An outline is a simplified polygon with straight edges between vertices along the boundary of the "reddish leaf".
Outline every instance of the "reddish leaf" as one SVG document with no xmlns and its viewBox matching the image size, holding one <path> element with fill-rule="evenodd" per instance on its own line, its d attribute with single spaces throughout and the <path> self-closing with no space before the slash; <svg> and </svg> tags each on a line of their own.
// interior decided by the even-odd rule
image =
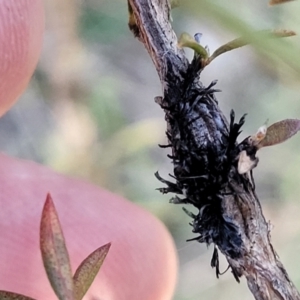
<svg viewBox="0 0 300 300">
<path fill-rule="evenodd" d="M 86 258 L 80 265 L 77 269 L 74 275 L 73 279 L 74 283 L 75 295 L 77 300 L 81 300 L 87 291 L 98 273 L 109 250 L 111 245 L 110 243 L 109 243 L 97 249 Z"/>
<path fill-rule="evenodd" d="M 292 1 L 294 0 L 270 0 L 269 3 L 269 5 L 272 5 L 270 6 L 275 5 L 281 4 Z"/>
<path fill-rule="evenodd" d="M 280 121 L 271 125 L 271 126 L 267 128 L 267 132 L 265 138 L 258 144 L 259 148 L 263 147 L 270 146 L 281 143 L 288 139 L 297 133 L 300 129 L 300 120 L 296 119 L 286 119 L 281 121 Z"/>
<path fill-rule="evenodd" d="M 35 300 L 35 299 L 19 294 L 11 292 L 5 291 L 1 291 L 0 289 L 0 299 L 3 300 Z"/>
<path fill-rule="evenodd" d="M 69 256 L 66 248 L 63 234 L 60 226 L 59 219 L 50 195 L 49 193 L 48 195 L 43 209 L 40 227 L 40 245 L 44 266 L 48 277 L 53 289 L 60 300 L 74 300 L 73 283 L 72 274 L 69 260 Z"/>
</svg>

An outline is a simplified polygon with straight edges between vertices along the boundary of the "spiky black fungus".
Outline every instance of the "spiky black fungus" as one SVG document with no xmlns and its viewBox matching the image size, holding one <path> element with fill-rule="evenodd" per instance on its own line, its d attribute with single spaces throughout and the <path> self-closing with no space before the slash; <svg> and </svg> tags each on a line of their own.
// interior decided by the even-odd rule
<svg viewBox="0 0 300 300">
<path fill-rule="evenodd" d="M 165 111 L 168 124 L 167 136 L 173 152 L 169 157 L 173 161 L 175 183 L 162 179 L 157 172 L 156 177 L 168 187 L 158 189 L 163 193 L 176 193 L 169 202 L 177 204 L 191 204 L 198 209 L 198 214 L 193 214 L 184 209 L 192 219 L 191 226 L 198 237 L 192 238 L 200 243 L 215 244 L 226 255 L 234 259 L 241 256 L 242 238 L 238 228 L 232 219 L 224 213 L 223 202 L 226 195 L 239 194 L 237 188 L 230 183 L 238 182 L 244 185 L 245 176 L 237 173 L 237 162 L 239 153 L 245 149 L 253 154 L 246 142 L 238 144 L 237 140 L 245 120 L 245 115 L 235 124 L 235 112 L 231 110 L 229 127 L 225 119 L 221 119 L 214 93 L 219 90 L 213 89 L 217 82 L 213 81 L 208 87 L 203 87 L 198 81 L 192 84 L 188 81 L 196 74 L 186 75 L 186 87 L 181 88 L 186 92 L 174 103 L 174 92 L 168 100 L 168 93 L 158 102 Z M 216 268 L 217 277 L 220 275 L 217 251 L 215 247 L 211 265 Z M 232 270 L 234 276 L 238 281 L 238 275 L 235 270 Z M 193 62 L 189 71 L 193 74 Z"/>
</svg>

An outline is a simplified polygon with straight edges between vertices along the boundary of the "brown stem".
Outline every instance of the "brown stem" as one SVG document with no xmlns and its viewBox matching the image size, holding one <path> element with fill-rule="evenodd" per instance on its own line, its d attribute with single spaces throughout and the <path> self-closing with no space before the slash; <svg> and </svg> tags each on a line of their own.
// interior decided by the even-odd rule
<svg viewBox="0 0 300 300">
<path fill-rule="evenodd" d="M 226 256 L 235 278 L 245 276 L 250 289 L 256 300 L 295 300 L 300 299 L 300 295 L 289 278 L 270 242 L 270 229 L 263 215 L 259 200 L 256 195 L 254 186 L 248 175 L 238 175 L 234 153 L 241 150 L 235 141 L 230 144 L 230 135 L 233 129 L 228 130 L 228 122 L 220 110 L 212 88 L 205 88 L 199 80 L 199 63 L 195 59 L 190 65 L 183 51 L 177 47 L 177 38 L 170 24 L 170 6 L 168 0 L 129 0 L 129 6 L 133 14 L 131 18 L 137 24 L 130 24 L 136 35 L 146 48 L 156 68 L 162 84 L 164 94 L 164 98 L 156 97 L 156 101 L 166 112 L 167 130 L 168 138 L 172 147 L 172 157 L 174 165 L 175 184 L 156 177 L 169 186 L 160 190 L 163 192 L 171 192 L 185 195 L 186 199 L 173 198 L 173 203 L 191 203 L 200 209 L 197 216 L 191 215 L 194 219 L 194 232 L 200 233 L 198 242 L 214 243 L 221 252 Z M 202 172 L 203 168 L 207 168 L 207 176 Z M 217 192 L 213 195 L 212 190 L 216 187 Z M 204 181 L 208 179 L 217 182 Z M 214 202 L 215 208 L 210 204 Z"/>
</svg>

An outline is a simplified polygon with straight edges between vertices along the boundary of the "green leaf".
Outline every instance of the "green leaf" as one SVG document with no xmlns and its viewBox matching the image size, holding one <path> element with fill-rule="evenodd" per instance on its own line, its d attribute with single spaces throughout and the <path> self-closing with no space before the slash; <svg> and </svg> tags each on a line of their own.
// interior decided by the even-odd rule
<svg viewBox="0 0 300 300">
<path fill-rule="evenodd" d="M 227 52 L 253 43 L 257 43 L 261 40 L 266 40 L 274 38 L 288 37 L 296 35 L 295 31 L 285 30 L 275 30 L 271 31 L 267 30 L 262 30 L 264 31 L 253 32 L 249 34 L 239 38 L 233 40 L 221 46 L 214 51 L 212 55 L 208 57 L 208 53 L 205 48 L 195 41 L 195 39 L 191 37 L 188 33 L 182 33 L 178 41 L 178 48 L 187 47 L 192 49 L 199 54 L 202 61 L 202 67 L 204 67 L 211 63 L 213 60 L 222 54 Z"/>
<path fill-rule="evenodd" d="M 293 31 L 285 30 L 276 30 L 272 31 L 265 30 L 261 31 L 255 32 L 246 36 L 235 39 L 223 45 L 216 50 L 214 52 L 208 59 L 208 60 L 207 64 L 220 55 L 224 53 L 244 46 L 260 40 L 263 39 L 268 39 L 282 37 L 288 37 L 296 35 L 297 34 Z"/>
<path fill-rule="evenodd" d="M 252 26 L 247 22 L 238 14 L 237 14 L 235 9 L 232 9 L 232 6 L 228 5 L 226 1 L 221 2 L 221 1 L 202 0 L 200 1 L 186 1 L 182 3 L 182 6 L 187 8 L 191 14 L 199 18 L 211 20 L 212 18 L 216 24 L 219 23 L 220 27 L 225 30 L 228 30 L 241 36 L 250 36 L 257 32 L 257 28 L 255 22 Z M 286 39 L 282 41 L 278 39 L 266 39 L 262 38 L 252 40 L 251 44 L 259 53 L 269 57 L 271 61 L 276 61 L 284 64 L 299 74 L 300 72 L 299 47 L 295 45 L 296 41 L 287 41 Z"/>
<path fill-rule="evenodd" d="M 110 243 L 109 243 L 97 249 L 88 256 L 80 265 L 77 269 L 73 277 L 74 285 L 76 300 L 81 300 L 91 285 L 93 281 L 98 273 L 109 250 L 111 245 Z"/>
<path fill-rule="evenodd" d="M 57 213 L 50 194 L 48 194 L 43 210 L 40 227 L 40 245 L 44 266 L 49 280 L 54 291 L 60 300 L 74 300 L 74 292 L 72 275 L 68 252 L 67 251 L 63 234 L 59 221 Z"/>
<path fill-rule="evenodd" d="M 287 119 L 283 120 L 273 124 L 267 128 L 267 132 L 265 137 L 258 145 L 259 148 L 263 147 L 270 146 L 281 143 L 288 139 L 297 133 L 300 129 L 300 120 L 296 119 Z"/>
<path fill-rule="evenodd" d="M 196 53 L 198 53 L 201 58 L 206 59 L 208 58 L 208 54 L 205 48 L 200 45 L 200 44 L 196 42 L 194 38 L 187 33 L 182 33 L 178 41 L 178 46 L 179 48 L 186 47 L 193 49 Z"/>
<path fill-rule="evenodd" d="M 1 291 L 0 289 L 0 299 L 3 300 L 34 300 L 36 299 L 19 294 L 11 292 L 5 291 Z"/>
</svg>

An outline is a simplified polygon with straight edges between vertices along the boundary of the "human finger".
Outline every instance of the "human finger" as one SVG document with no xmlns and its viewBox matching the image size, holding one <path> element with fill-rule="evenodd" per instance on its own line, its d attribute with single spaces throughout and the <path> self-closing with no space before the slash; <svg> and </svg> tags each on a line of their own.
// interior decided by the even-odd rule
<svg viewBox="0 0 300 300">
<path fill-rule="evenodd" d="M 44 13 L 42 0 L 1 0 L 0 3 L 0 116 L 2 116 L 14 103 L 25 89 L 32 75 L 38 60 L 42 45 L 44 26 Z"/>
<path fill-rule="evenodd" d="M 39 248 L 39 227 L 42 208 L 48 191 L 51 194 L 59 216 L 72 263 L 73 271 L 85 257 L 101 245 L 111 242 L 111 248 L 99 273 L 88 294 L 86 299 L 126 300 L 171 299 L 176 281 L 177 261 L 173 242 L 165 227 L 155 218 L 143 209 L 118 196 L 85 182 L 60 175 L 47 168 L 31 162 L 14 159 L 2 154 L 0 158 L 0 180 L 1 184 L 0 197 L 0 275 L 1 289 L 17 292 L 38 299 L 57 299 L 51 289 L 44 270 Z"/>
</svg>

